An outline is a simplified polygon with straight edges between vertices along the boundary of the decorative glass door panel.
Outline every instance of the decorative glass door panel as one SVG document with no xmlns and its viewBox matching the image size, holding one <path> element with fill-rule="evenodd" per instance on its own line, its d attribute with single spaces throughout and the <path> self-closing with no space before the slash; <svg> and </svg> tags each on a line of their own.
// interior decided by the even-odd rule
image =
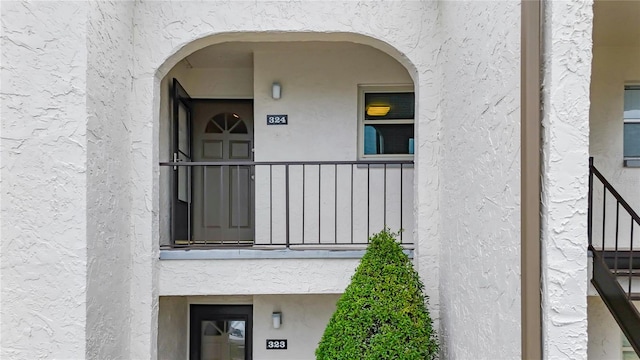
<svg viewBox="0 0 640 360">
<path fill-rule="evenodd" d="M 190 360 L 251 360 L 252 356 L 252 305 L 190 305 Z"/>
<path fill-rule="evenodd" d="M 200 360 L 245 360 L 246 339 L 245 332 L 246 325 L 245 321 L 237 320 L 234 321 L 216 320 L 201 321 L 201 349 Z"/>
</svg>

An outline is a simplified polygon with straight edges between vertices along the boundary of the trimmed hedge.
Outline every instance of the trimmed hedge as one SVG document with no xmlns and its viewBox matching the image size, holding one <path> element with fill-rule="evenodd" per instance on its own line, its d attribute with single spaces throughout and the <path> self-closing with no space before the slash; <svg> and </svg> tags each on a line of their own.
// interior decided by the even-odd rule
<svg viewBox="0 0 640 360">
<path fill-rule="evenodd" d="M 375 360 L 391 359 L 398 360 L 411 360 L 436 359 L 438 350 L 438 346 L 430 317 L 425 305 L 426 298 L 422 291 L 424 287 L 410 261 L 394 238 L 394 234 L 386 230 L 371 237 L 369 246 L 347 288 L 337 303 L 337 308 L 327 327 L 316 351 L 317 360 L 354 360 L 358 359 Z"/>
</svg>

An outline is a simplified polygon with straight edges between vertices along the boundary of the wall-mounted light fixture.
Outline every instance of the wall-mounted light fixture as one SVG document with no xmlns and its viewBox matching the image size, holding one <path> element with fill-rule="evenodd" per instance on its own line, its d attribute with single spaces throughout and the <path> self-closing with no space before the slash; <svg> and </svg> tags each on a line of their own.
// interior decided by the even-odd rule
<svg viewBox="0 0 640 360">
<path fill-rule="evenodd" d="M 273 328 L 275 329 L 279 329 L 282 323 L 282 313 L 280 312 L 273 312 L 272 314 Z"/>
<path fill-rule="evenodd" d="M 281 97 L 281 92 L 282 88 L 280 83 L 276 82 L 275 81 L 272 85 L 272 98 L 276 100 L 280 99 Z"/>
</svg>

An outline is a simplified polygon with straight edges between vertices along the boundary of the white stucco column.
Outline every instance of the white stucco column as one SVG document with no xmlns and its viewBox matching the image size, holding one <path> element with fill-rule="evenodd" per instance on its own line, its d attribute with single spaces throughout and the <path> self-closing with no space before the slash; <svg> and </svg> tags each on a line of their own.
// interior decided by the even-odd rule
<svg viewBox="0 0 640 360">
<path fill-rule="evenodd" d="M 40 358 L 85 359 L 87 262 L 86 171 L 87 152 L 86 135 L 86 96 L 87 58 L 86 43 L 88 3 L 79 2 L 3 2 L 1 11 L 2 23 L 1 121 L 2 133 L 0 174 L 2 179 L 0 225 L 2 229 L 1 254 L 2 261 L 1 286 L 2 311 L 0 320 L 2 337 L 0 358 L 6 359 L 36 359 Z"/>
<path fill-rule="evenodd" d="M 438 31 L 439 37 L 438 65 L 442 74 L 440 93 L 441 97 L 437 105 L 441 128 L 439 136 L 439 204 L 436 217 L 440 222 L 440 254 L 439 259 L 442 357 L 446 359 L 517 359 L 521 357 L 520 292 L 520 87 L 520 3 L 513 1 L 439 1 Z"/>
<path fill-rule="evenodd" d="M 544 359 L 587 359 L 587 203 L 588 181 L 589 109 L 589 95 L 591 64 L 592 2 L 546 1 L 544 19 L 543 127 L 542 236 L 542 284 L 543 352 Z"/>
<path fill-rule="evenodd" d="M 87 303 L 86 310 L 87 324 L 86 359 L 132 359 L 129 352 L 130 328 L 130 292 L 132 277 L 132 237 L 130 232 L 131 214 L 131 193 L 132 152 L 130 138 L 131 123 L 134 118 L 129 112 L 131 94 L 133 47 L 132 21 L 134 2 L 128 1 L 105 2 L 105 1 L 90 2 L 86 41 L 78 45 L 87 47 L 87 107 L 86 111 L 87 145 L 87 183 L 86 187 L 87 219 Z"/>
</svg>

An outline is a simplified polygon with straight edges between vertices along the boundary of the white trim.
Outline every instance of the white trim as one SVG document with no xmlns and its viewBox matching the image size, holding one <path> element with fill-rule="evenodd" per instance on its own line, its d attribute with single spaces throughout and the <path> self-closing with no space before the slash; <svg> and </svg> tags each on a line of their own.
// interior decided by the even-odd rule
<svg viewBox="0 0 640 360">
<path fill-rule="evenodd" d="M 391 119 L 377 120 L 373 121 L 364 119 L 364 95 L 371 92 L 380 93 L 389 93 L 400 92 L 415 93 L 414 85 L 410 84 L 358 84 L 358 94 L 357 111 L 358 117 L 357 128 L 357 152 L 359 160 L 414 160 L 414 154 L 405 155 L 385 154 L 364 155 L 364 127 L 366 123 L 387 124 L 396 124 L 400 123 L 407 124 L 414 124 L 415 130 L 415 113 L 413 120 L 403 119 Z"/>
</svg>

